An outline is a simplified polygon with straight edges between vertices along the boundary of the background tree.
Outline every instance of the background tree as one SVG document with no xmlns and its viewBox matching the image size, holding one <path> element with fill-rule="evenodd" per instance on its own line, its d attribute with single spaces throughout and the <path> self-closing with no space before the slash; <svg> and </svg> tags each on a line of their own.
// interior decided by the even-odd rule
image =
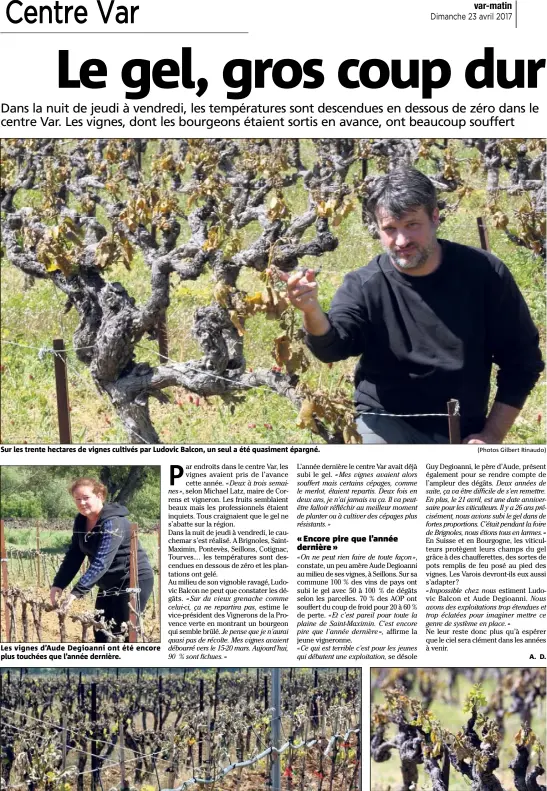
<svg viewBox="0 0 547 791">
<path fill-rule="evenodd" d="M 20 518 L 73 519 L 75 512 L 74 502 L 68 491 L 70 484 L 79 477 L 90 477 L 100 480 L 108 488 L 108 499 L 127 506 L 138 521 L 160 520 L 160 468 L 124 465 L 110 466 L 73 466 L 49 465 L 45 466 L 3 466 L 0 471 L 2 517 Z"/>
</svg>

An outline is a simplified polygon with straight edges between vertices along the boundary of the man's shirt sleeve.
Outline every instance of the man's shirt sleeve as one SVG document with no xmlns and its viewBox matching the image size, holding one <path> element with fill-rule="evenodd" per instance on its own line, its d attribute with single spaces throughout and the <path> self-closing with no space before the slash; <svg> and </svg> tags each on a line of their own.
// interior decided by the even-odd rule
<svg viewBox="0 0 547 791">
<path fill-rule="evenodd" d="M 331 326 L 328 332 L 321 336 L 306 335 L 306 345 L 314 355 L 323 362 L 327 363 L 340 361 L 352 356 L 357 356 L 363 353 L 368 322 L 366 308 L 364 301 L 361 280 L 358 272 L 351 272 L 346 275 L 342 284 L 336 293 L 332 301 L 331 307 L 327 315 Z"/>
<path fill-rule="evenodd" d="M 496 401 L 521 409 L 544 368 L 541 354 L 538 331 L 533 322 L 527 305 L 509 270 L 501 263 L 494 270 L 494 283 L 490 290 L 489 309 L 489 324 L 488 328 L 494 363 L 498 364 Z"/>
</svg>

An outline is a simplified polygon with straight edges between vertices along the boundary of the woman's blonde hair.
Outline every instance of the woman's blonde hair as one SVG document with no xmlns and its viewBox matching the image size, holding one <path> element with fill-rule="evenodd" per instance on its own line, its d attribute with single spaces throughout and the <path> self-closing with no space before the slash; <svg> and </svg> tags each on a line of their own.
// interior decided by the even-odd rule
<svg viewBox="0 0 547 791">
<path fill-rule="evenodd" d="M 69 488 L 69 493 L 74 497 L 74 492 L 78 487 L 85 486 L 91 487 L 94 494 L 100 497 L 105 502 L 107 494 L 107 489 L 105 485 L 93 478 L 82 477 L 74 481 Z"/>
</svg>

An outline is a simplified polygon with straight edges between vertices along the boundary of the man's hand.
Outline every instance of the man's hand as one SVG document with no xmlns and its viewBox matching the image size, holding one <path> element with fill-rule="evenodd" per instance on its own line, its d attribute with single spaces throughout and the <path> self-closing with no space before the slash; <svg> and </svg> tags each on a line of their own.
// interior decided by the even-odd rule
<svg viewBox="0 0 547 791">
<path fill-rule="evenodd" d="M 318 286 L 315 276 L 315 271 L 310 269 L 296 271 L 292 274 L 277 272 L 279 278 L 287 284 L 287 295 L 292 305 L 304 314 L 304 327 L 309 334 L 318 336 L 325 335 L 329 330 L 331 325 L 326 315 L 321 308 L 318 299 Z"/>
<path fill-rule="evenodd" d="M 291 274 L 283 272 L 279 270 L 276 273 L 279 278 L 287 284 L 287 295 L 293 306 L 305 313 L 319 308 L 318 297 L 318 285 L 315 278 L 315 271 L 310 269 L 300 270 Z"/>
<path fill-rule="evenodd" d="M 521 411 L 517 408 L 498 402 L 494 402 L 483 429 L 480 433 L 470 435 L 462 440 L 462 444 L 478 445 L 487 444 L 501 444 Z"/>
<path fill-rule="evenodd" d="M 463 440 L 462 439 L 462 444 L 478 445 L 487 444 L 501 444 L 501 440 L 498 441 L 490 437 L 483 432 L 482 433 L 470 435 Z"/>
</svg>

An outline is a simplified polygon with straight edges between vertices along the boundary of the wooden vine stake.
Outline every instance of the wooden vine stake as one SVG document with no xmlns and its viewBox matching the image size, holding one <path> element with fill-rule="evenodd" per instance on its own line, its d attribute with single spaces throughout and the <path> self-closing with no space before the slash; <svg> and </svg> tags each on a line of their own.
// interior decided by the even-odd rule
<svg viewBox="0 0 547 791">
<path fill-rule="evenodd" d="M 96 791 L 99 781 L 99 777 L 100 765 L 98 760 L 96 736 L 97 736 L 97 683 L 92 681 L 91 688 L 91 739 L 91 791 Z"/>
<path fill-rule="evenodd" d="M 490 248 L 487 228 L 485 223 L 482 217 L 477 217 L 477 225 L 480 239 L 481 249 L 490 252 Z"/>
<path fill-rule="evenodd" d="M 120 781 L 121 791 L 126 791 L 127 787 L 125 757 L 125 743 L 124 724 L 123 719 L 120 719 L 119 724 L 119 755 L 120 777 Z"/>
<path fill-rule="evenodd" d="M 40 543 L 40 528 L 38 523 L 36 526 L 36 562 L 37 580 L 37 584 L 39 588 L 41 585 L 41 566 Z"/>
<path fill-rule="evenodd" d="M 366 226 L 368 223 L 368 216 L 366 208 L 366 199 L 363 199 L 362 202 L 361 214 L 362 224 Z M 368 161 L 366 157 L 361 160 L 361 175 L 363 180 L 367 177 L 368 173 Z"/>
<path fill-rule="evenodd" d="M 66 352 L 63 338 L 53 340 L 55 378 L 59 431 L 59 438 L 60 444 L 72 444 L 67 371 L 66 358 Z"/>
<path fill-rule="evenodd" d="M 167 782 L 170 787 L 174 787 L 176 782 L 175 759 L 175 746 L 176 731 L 174 726 L 173 728 L 171 737 L 170 750 L 170 763 L 167 772 Z"/>
<path fill-rule="evenodd" d="M 62 763 L 61 767 L 63 772 L 64 772 L 66 768 L 67 748 L 67 716 L 66 712 L 63 712 L 62 719 Z"/>
<path fill-rule="evenodd" d="M 138 527 L 136 523 L 131 523 L 130 528 L 130 555 L 129 586 L 131 590 L 129 601 L 130 605 L 129 618 L 129 643 L 136 642 L 137 634 L 137 609 L 138 611 L 136 589 L 138 584 L 137 573 L 138 539 Z"/>
<path fill-rule="evenodd" d="M 163 713 L 162 701 L 163 689 L 163 676 L 159 674 L 157 684 L 157 691 L 158 703 L 157 707 L 158 713 L 158 728 L 161 732 L 162 729 Z"/>
<path fill-rule="evenodd" d="M 460 416 L 459 411 L 459 401 L 456 399 L 451 399 L 447 404 L 448 412 L 449 434 L 449 440 L 450 444 L 461 444 Z"/>
<path fill-rule="evenodd" d="M 11 637 L 11 615 L 8 603 L 8 567 L 5 540 L 5 534 L 4 521 L 0 519 L 0 553 L 1 581 L 2 591 L 4 602 L 4 633 L 0 638 L 10 643 Z"/>
</svg>

